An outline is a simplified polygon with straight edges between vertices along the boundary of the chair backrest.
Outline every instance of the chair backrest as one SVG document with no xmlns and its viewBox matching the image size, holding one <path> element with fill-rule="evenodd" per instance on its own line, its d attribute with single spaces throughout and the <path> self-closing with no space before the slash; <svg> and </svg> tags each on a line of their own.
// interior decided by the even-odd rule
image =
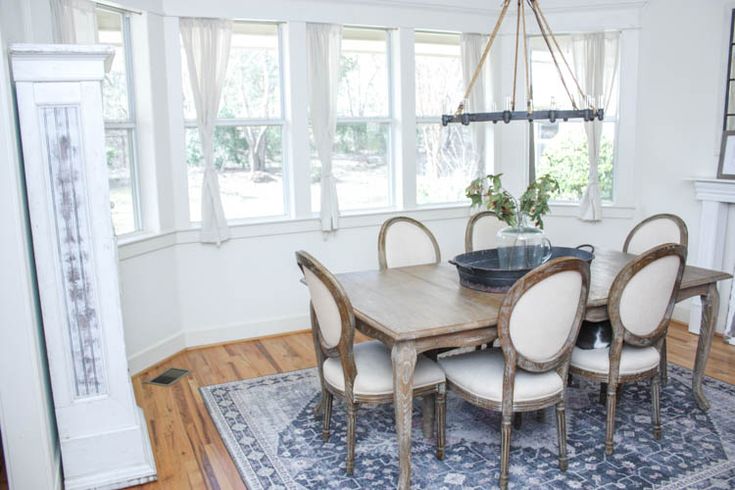
<svg viewBox="0 0 735 490">
<path fill-rule="evenodd" d="M 499 313 L 498 330 L 501 346 L 508 364 L 533 372 L 545 372 L 553 369 L 566 370 L 584 315 L 590 283 L 590 271 L 588 262 L 573 258 L 559 258 L 550 261 L 528 273 L 516 282 L 505 297 Z"/>
<path fill-rule="evenodd" d="M 378 240 L 379 265 L 381 270 L 392 268 L 428 264 L 438 264 L 441 260 L 440 249 L 432 232 L 422 223 L 412 218 L 400 216 L 386 220 L 381 227 Z"/>
<path fill-rule="evenodd" d="M 327 270 L 325 266 L 305 251 L 297 251 L 295 255 L 298 264 L 304 275 L 304 279 L 309 290 L 310 296 L 312 326 L 315 345 L 320 371 L 323 357 L 339 357 L 342 365 L 345 378 L 345 385 L 351 394 L 352 387 L 357 373 L 353 353 L 353 348 L 355 325 L 353 309 L 345 291 L 333 274 Z"/>
<path fill-rule="evenodd" d="M 477 250 L 483 250 L 495 248 L 497 244 L 497 234 L 499 230 L 508 225 L 498 219 L 495 213 L 491 211 L 484 211 L 471 216 L 467 224 L 465 235 L 465 252 L 471 252 Z"/>
<path fill-rule="evenodd" d="M 608 302 L 608 311 L 613 329 L 613 345 L 627 343 L 637 346 L 649 346 L 659 344 L 666 334 L 685 266 L 687 250 L 684 246 L 668 243 L 656 247 L 638 256 L 619 272 L 612 284 Z"/>
<path fill-rule="evenodd" d="M 623 247 L 623 252 L 634 254 L 640 254 L 657 246 L 667 243 L 674 243 L 687 247 L 688 243 L 688 231 L 685 222 L 678 216 L 671 214 L 658 214 L 649 217 L 641 222 L 628 234 Z"/>
</svg>

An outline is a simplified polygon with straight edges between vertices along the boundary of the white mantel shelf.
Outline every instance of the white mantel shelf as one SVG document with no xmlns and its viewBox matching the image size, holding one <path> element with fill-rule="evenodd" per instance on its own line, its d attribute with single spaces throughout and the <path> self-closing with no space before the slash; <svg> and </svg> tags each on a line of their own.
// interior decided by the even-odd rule
<svg viewBox="0 0 735 490">
<path fill-rule="evenodd" d="M 724 266 L 727 224 L 729 210 L 735 203 L 735 180 L 730 180 L 706 178 L 692 178 L 697 200 L 702 202 L 697 255 L 693 259 L 693 264 L 710 269 L 722 270 Z M 731 288 L 729 296 L 728 311 L 725 324 L 725 337 L 729 343 L 735 344 L 733 318 L 735 314 L 735 288 Z M 701 305 L 699 300 L 693 300 L 690 316 L 689 331 L 699 333 L 701 318 Z"/>
</svg>

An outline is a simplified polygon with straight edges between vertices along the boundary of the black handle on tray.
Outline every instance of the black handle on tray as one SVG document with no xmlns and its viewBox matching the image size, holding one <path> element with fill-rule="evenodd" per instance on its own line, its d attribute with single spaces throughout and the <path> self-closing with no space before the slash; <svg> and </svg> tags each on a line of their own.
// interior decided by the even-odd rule
<svg viewBox="0 0 735 490">
<path fill-rule="evenodd" d="M 584 250 L 582 249 L 588 248 L 590 253 L 593 255 L 594 255 L 595 251 L 595 247 L 591 244 L 582 244 L 574 248 L 580 250 Z"/>
</svg>

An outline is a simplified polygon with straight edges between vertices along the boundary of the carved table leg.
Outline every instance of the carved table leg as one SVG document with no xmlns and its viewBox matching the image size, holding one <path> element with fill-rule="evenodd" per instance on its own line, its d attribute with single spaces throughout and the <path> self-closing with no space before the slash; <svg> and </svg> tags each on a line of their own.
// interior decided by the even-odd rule
<svg viewBox="0 0 735 490">
<path fill-rule="evenodd" d="M 398 441 L 399 465 L 400 471 L 397 489 L 410 490 L 411 470 L 411 439 L 412 417 L 413 387 L 413 379 L 417 355 L 413 341 L 398 342 L 393 346 L 391 355 L 393 368 L 394 390 L 394 402 L 396 422 L 396 430 Z"/>
<path fill-rule="evenodd" d="M 704 395 L 702 386 L 705 369 L 711 347 L 712 341 L 716 326 L 717 315 L 719 310 L 719 294 L 716 283 L 709 284 L 707 294 L 701 296 L 702 306 L 702 318 L 696 356 L 693 377 L 693 390 L 696 401 L 700 409 L 704 410 L 708 410 L 710 405 Z"/>
<path fill-rule="evenodd" d="M 435 410 L 435 395 L 426 395 L 422 397 L 422 429 L 424 437 L 428 439 L 433 437 Z"/>
</svg>

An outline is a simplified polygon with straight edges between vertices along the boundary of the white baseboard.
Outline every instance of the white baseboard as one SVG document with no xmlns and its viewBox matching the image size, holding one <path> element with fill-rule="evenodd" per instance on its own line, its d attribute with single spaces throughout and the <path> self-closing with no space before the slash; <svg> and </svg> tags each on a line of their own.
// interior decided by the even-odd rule
<svg viewBox="0 0 735 490">
<path fill-rule="evenodd" d="M 309 316 L 303 315 L 299 316 L 283 317 L 274 319 L 244 323 L 229 324 L 221 326 L 184 331 L 162 340 L 138 352 L 128 356 L 129 371 L 132 376 L 185 349 L 219 343 L 239 341 L 292 332 L 309 328 L 310 324 Z"/>
<path fill-rule="evenodd" d="M 163 360 L 183 350 L 187 347 L 184 332 L 179 332 L 156 343 L 138 352 L 128 355 L 128 369 L 130 374 L 134 375 Z"/>
</svg>

